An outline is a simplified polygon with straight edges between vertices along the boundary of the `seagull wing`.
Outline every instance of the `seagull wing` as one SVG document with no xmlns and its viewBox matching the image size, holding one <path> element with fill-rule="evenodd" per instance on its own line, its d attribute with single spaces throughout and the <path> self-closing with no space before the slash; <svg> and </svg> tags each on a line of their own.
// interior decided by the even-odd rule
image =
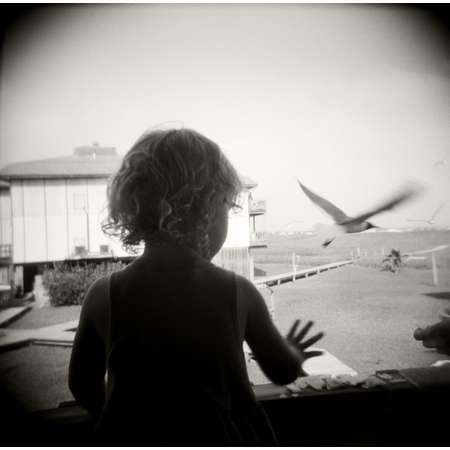
<svg viewBox="0 0 450 450">
<path fill-rule="evenodd" d="M 429 220 L 434 220 L 434 219 L 445 204 L 446 203 L 444 203 L 440 205 L 435 211 L 432 215 L 431 219 Z"/>
<path fill-rule="evenodd" d="M 360 223 L 375 215 L 385 211 L 394 209 L 398 205 L 416 196 L 418 191 L 415 189 L 408 189 L 396 195 L 388 201 L 382 204 L 378 207 L 368 212 L 355 217 L 344 223 L 345 224 Z"/>
<path fill-rule="evenodd" d="M 297 179 L 298 182 L 301 188 L 306 195 L 311 201 L 322 209 L 334 219 L 336 223 L 340 224 L 339 223 L 350 220 L 350 219 L 343 211 L 333 204 L 327 200 L 314 193 L 307 188 Z"/>
</svg>

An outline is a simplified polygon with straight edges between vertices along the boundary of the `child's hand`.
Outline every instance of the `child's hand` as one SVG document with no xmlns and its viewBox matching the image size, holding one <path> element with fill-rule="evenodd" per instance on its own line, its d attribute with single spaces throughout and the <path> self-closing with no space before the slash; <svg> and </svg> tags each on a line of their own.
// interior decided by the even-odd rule
<svg viewBox="0 0 450 450">
<path fill-rule="evenodd" d="M 308 321 L 304 327 L 297 332 L 297 329 L 301 321 L 297 319 L 292 326 L 289 332 L 286 337 L 286 339 L 291 347 L 297 354 L 299 358 L 302 365 L 309 358 L 322 355 L 324 353 L 320 351 L 306 351 L 306 349 L 321 339 L 325 335 L 321 331 L 310 338 L 304 341 L 303 340 L 313 324 L 313 321 Z"/>
</svg>

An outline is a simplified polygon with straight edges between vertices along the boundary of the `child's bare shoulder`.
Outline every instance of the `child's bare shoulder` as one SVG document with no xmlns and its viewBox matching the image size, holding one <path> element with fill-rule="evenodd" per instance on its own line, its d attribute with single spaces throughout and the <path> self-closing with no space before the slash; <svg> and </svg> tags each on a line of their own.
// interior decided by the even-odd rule
<svg viewBox="0 0 450 450">
<path fill-rule="evenodd" d="M 105 276 L 95 280 L 89 288 L 86 294 L 83 304 L 83 309 L 88 310 L 94 309 L 100 305 L 108 300 L 109 294 L 109 276 Z"/>
<path fill-rule="evenodd" d="M 244 290 L 248 291 L 257 290 L 257 289 L 254 284 L 248 279 L 242 275 L 238 274 L 235 274 L 237 287 Z"/>
<path fill-rule="evenodd" d="M 238 301 L 244 303 L 248 306 L 250 306 L 260 302 L 262 297 L 258 289 L 253 282 L 241 275 L 236 275 L 236 286 Z"/>
<path fill-rule="evenodd" d="M 103 334 L 103 330 L 105 330 L 109 319 L 109 275 L 96 280 L 89 288 L 86 294 L 82 307 L 80 321 L 89 322 L 95 327 L 100 334 Z"/>
</svg>

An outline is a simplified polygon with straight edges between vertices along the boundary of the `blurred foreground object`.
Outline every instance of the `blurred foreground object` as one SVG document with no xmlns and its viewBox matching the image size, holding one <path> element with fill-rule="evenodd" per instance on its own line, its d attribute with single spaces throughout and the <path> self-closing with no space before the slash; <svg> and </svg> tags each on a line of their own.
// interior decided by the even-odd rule
<svg viewBox="0 0 450 450">
<path fill-rule="evenodd" d="M 444 318 L 439 322 L 429 326 L 423 329 L 418 327 L 414 332 L 414 338 L 417 340 L 422 341 L 423 346 L 427 348 L 435 348 L 438 352 L 445 353 L 450 355 L 450 318 Z"/>
</svg>

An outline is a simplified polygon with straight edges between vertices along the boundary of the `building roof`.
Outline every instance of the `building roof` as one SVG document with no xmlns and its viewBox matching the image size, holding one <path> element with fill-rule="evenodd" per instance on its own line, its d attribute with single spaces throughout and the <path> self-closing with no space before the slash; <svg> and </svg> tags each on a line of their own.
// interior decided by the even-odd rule
<svg viewBox="0 0 450 450">
<path fill-rule="evenodd" d="M 113 147 L 102 147 L 98 145 L 84 146 L 75 148 L 73 155 L 32 161 L 13 163 L 3 167 L 0 171 L 0 187 L 6 188 L 9 184 L 4 180 L 21 179 L 40 179 L 63 178 L 107 178 L 119 168 L 122 158 Z M 250 189 L 257 186 L 257 183 L 245 176 L 240 176 L 244 186 Z"/>
<path fill-rule="evenodd" d="M 0 178 L 5 180 L 18 179 L 78 178 L 93 177 L 108 177 L 118 169 L 121 159 L 113 147 L 87 146 L 75 148 L 74 154 L 69 156 L 9 164 L 0 170 Z"/>
<path fill-rule="evenodd" d="M 8 189 L 9 187 L 9 183 L 7 181 L 1 180 L 0 181 L 0 189 Z"/>
<path fill-rule="evenodd" d="M 248 177 L 246 176 L 240 175 L 241 182 L 245 185 L 244 186 L 248 188 L 249 189 L 253 188 L 257 186 L 257 183 Z"/>
</svg>

